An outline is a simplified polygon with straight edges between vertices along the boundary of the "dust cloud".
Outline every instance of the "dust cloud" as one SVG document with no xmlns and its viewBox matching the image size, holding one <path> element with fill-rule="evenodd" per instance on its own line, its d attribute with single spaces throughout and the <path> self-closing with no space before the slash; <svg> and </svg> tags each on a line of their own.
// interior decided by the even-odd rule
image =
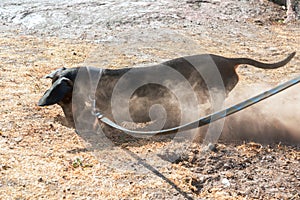
<svg viewBox="0 0 300 200">
<path fill-rule="evenodd" d="M 300 120 L 300 85 L 296 85 L 290 88 L 289 88 L 282 92 L 246 109 L 226 118 L 225 125 L 220 140 L 227 141 L 237 141 L 235 142 L 249 141 L 258 142 L 266 144 L 275 143 L 296 144 L 300 143 L 300 128 L 299 124 Z M 226 102 L 226 107 L 229 105 L 233 105 L 269 89 L 273 87 L 273 86 L 265 84 L 251 84 L 249 85 L 238 85 L 230 94 Z"/>
</svg>

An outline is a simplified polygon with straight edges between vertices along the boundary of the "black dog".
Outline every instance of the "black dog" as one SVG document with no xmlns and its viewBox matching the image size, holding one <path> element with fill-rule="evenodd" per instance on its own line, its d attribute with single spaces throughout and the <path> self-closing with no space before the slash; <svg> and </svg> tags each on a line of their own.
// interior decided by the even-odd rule
<svg viewBox="0 0 300 200">
<path fill-rule="evenodd" d="M 178 99 L 178 94 L 183 94 L 187 91 L 186 87 L 182 87 L 182 82 L 186 81 L 192 89 L 197 99 L 198 104 L 202 104 L 208 100 L 210 88 L 216 91 L 223 91 L 226 96 L 235 86 L 238 82 L 238 76 L 235 69 L 239 64 L 248 64 L 259 68 L 268 69 L 274 69 L 285 65 L 295 56 L 295 51 L 286 58 L 278 63 L 268 64 L 251 59 L 245 58 L 227 58 L 220 56 L 209 54 L 197 55 L 179 58 L 165 62 L 161 64 L 148 67 L 114 69 L 99 69 L 101 77 L 98 83 L 95 96 L 96 100 L 96 108 L 107 117 L 113 119 L 112 109 L 116 109 L 120 116 L 129 109 L 130 116 L 134 122 L 141 123 L 148 122 L 153 120 L 153 116 L 149 116 L 149 110 L 153 105 L 158 104 L 162 105 L 165 110 L 167 120 L 164 126 L 166 128 L 177 126 L 180 121 L 181 115 L 181 111 L 180 107 L 182 99 Z M 40 106 L 46 106 L 56 104 L 60 104 L 69 123 L 74 124 L 73 113 L 75 109 L 80 110 L 80 105 L 72 105 L 73 94 L 75 80 L 80 70 L 87 71 L 82 68 L 58 69 L 45 77 L 52 79 L 52 87 L 44 93 L 38 104 Z M 119 96 L 117 101 L 121 103 L 112 105 L 121 105 L 117 108 L 111 106 L 111 100 L 114 90 L 121 78 L 125 80 L 121 85 L 123 89 L 118 91 Z M 135 86 L 137 81 L 142 84 L 127 99 L 123 99 L 122 93 L 126 93 L 127 88 L 130 89 Z M 83 90 L 92 89 L 88 86 L 90 79 L 81 85 L 86 86 Z M 123 108 L 126 103 L 122 105 L 122 100 L 129 101 L 129 108 Z M 127 116 L 120 120 L 126 121 L 130 121 Z M 186 95 L 184 101 L 188 101 L 190 97 Z M 159 120 L 159 113 L 154 118 Z M 175 87 L 175 92 L 169 89 Z M 125 76 L 128 72 L 131 76 Z M 154 77 L 156 81 L 152 81 Z"/>
</svg>

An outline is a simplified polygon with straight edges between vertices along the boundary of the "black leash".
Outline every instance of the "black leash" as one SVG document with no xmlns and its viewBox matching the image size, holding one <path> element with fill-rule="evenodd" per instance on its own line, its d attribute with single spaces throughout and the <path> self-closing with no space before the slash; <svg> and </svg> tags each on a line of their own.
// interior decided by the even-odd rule
<svg viewBox="0 0 300 200">
<path fill-rule="evenodd" d="M 211 114 L 189 123 L 172 128 L 168 129 L 153 131 L 140 131 L 130 130 L 120 126 L 104 116 L 99 112 L 93 113 L 100 121 L 114 128 L 132 135 L 137 135 L 150 136 L 158 134 L 168 134 L 173 133 L 179 130 L 184 131 L 200 127 L 208 124 L 228 116 L 240 111 L 259 102 L 272 96 L 290 87 L 299 83 L 300 81 L 300 76 L 279 85 L 271 89 L 244 101 L 235 105 L 220 111 Z"/>
</svg>

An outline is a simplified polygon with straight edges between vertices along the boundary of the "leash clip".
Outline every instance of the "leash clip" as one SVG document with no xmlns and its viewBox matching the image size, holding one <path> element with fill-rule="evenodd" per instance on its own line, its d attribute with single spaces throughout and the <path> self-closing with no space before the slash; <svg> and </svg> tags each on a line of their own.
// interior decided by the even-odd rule
<svg viewBox="0 0 300 200">
<path fill-rule="evenodd" d="M 95 112 L 95 116 L 99 119 L 101 119 L 105 116 L 99 112 L 98 112 L 96 114 Z"/>
<path fill-rule="evenodd" d="M 99 119 L 101 119 L 105 116 L 99 112 L 96 107 L 96 102 L 95 97 L 94 95 L 90 95 L 89 98 L 90 102 L 91 100 L 91 105 L 92 109 L 91 110 L 91 114 L 98 118 Z"/>
</svg>

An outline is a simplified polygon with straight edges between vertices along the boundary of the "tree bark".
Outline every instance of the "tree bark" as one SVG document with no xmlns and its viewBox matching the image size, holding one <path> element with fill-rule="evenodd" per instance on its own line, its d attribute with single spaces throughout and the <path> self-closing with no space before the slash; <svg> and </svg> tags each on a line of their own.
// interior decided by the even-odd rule
<svg viewBox="0 0 300 200">
<path fill-rule="evenodd" d="M 299 0 L 286 0 L 287 14 L 287 18 L 285 20 L 286 23 L 292 21 L 296 20 L 298 19 L 299 21 L 300 17 L 300 4 Z"/>
</svg>

